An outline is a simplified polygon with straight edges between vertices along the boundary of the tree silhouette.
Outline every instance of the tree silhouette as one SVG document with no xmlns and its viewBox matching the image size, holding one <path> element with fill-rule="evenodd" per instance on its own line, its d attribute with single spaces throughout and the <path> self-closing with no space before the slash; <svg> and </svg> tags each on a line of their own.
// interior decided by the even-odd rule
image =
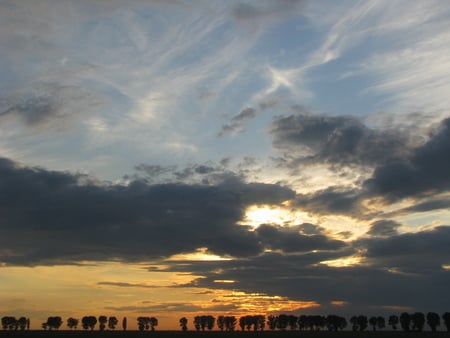
<svg viewBox="0 0 450 338">
<path fill-rule="evenodd" d="M 5 316 L 1 319 L 3 331 L 4 330 L 17 330 L 19 325 L 18 326 L 18 322 L 15 317 L 11 316 Z"/>
<path fill-rule="evenodd" d="M 103 315 L 101 315 L 101 317 L 100 315 L 98 319 L 99 325 L 99 329 L 100 331 L 104 331 L 106 327 L 107 321 L 107 317 Z"/>
<path fill-rule="evenodd" d="M 365 331 L 368 325 L 368 321 L 367 317 L 363 315 L 359 315 L 357 318 L 358 328 L 359 326 L 359 331 Z"/>
<path fill-rule="evenodd" d="M 399 321 L 400 319 L 400 324 L 403 330 L 406 332 L 410 331 L 410 326 L 411 318 L 409 314 L 405 312 L 403 312 L 400 316 Z"/>
<path fill-rule="evenodd" d="M 151 331 L 154 331 L 156 326 L 158 326 L 158 321 L 156 317 L 150 317 L 150 323 L 149 321 Z"/>
<path fill-rule="evenodd" d="M 397 329 L 397 326 L 399 322 L 399 317 L 396 315 L 391 315 L 388 320 L 388 325 L 390 325 L 394 331 L 395 330 Z"/>
<path fill-rule="evenodd" d="M 48 317 L 47 322 L 42 324 L 42 328 L 50 330 L 55 329 L 59 329 L 62 324 L 62 318 L 59 316 L 56 316 L 52 317 Z"/>
<path fill-rule="evenodd" d="M 112 316 L 108 318 L 108 328 L 111 330 L 115 330 L 116 327 L 118 323 L 118 319 L 114 316 Z"/>
<path fill-rule="evenodd" d="M 442 316 L 443 322 L 444 320 L 444 325 L 445 325 L 448 332 L 450 332 L 450 312 L 445 312 Z"/>
<path fill-rule="evenodd" d="M 425 322 L 425 315 L 421 312 L 417 312 L 411 315 L 412 326 L 413 330 L 418 332 L 422 332 Z"/>
<path fill-rule="evenodd" d="M 142 316 L 137 318 L 138 326 L 139 331 L 149 330 L 150 326 L 150 318 L 148 317 L 144 317 Z"/>
<path fill-rule="evenodd" d="M 27 318 L 25 317 L 20 317 L 18 321 L 18 325 L 21 331 L 24 331 L 27 327 Z"/>
<path fill-rule="evenodd" d="M 94 330 L 95 326 L 97 323 L 97 318 L 94 316 L 84 316 L 81 321 L 83 329 L 88 330 L 89 328 L 92 332 Z"/>
<path fill-rule="evenodd" d="M 219 316 L 218 315 L 217 321 L 217 325 L 220 331 L 223 331 L 225 327 L 225 320 L 223 315 Z"/>
<path fill-rule="evenodd" d="M 201 316 L 195 316 L 194 319 L 194 326 L 197 331 L 200 331 L 201 325 Z"/>
<path fill-rule="evenodd" d="M 234 331 L 236 326 L 237 320 L 235 316 L 225 316 L 224 320 L 225 328 L 226 331 Z M 264 326 L 264 322 L 262 325 Z"/>
<path fill-rule="evenodd" d="M 377 317 L 376 317 L 373 316 L 369 318 L 369 323 L 372 327 L 373 331 L 376 331 L 377 323 Z"/>
<path fill-rule="evenodd" d="M 127 319 L 125 316 L 122 321 L 122 327 L 123 331 L 126 331 L 127 327 Z"/>
<path fill-rule="evenodd" d="M 385 318 L 381 316 L 378 316 L 377 319 L 377 325 L 378 329 L 382 329 L 385 328 Z"/>
<path fill-rule="evenodd" d="M 437 328 L 440 324 L 440 318 L 438 314 L 434 312 L 428 312 L 426 317 L 428 325 L 433 332 L 436 332 Z"/>
<path fill-rule="evenodd" d="M 72 330 L 77 328 L 79 322 L 78 319 L 76 319 L 71 317 L 67 319 L 67 327 L 68 327 Z"/>
<path fill-rule="evenodd" d="M 350 322 L 352 325 L 352 331 L 357 331 L 359 327 L 358 324 L 358 320 L 357 316 L 353 316 L 350 318 Z"/>
<path fill-rule="evenodd" d="M 291 331 L 292 330 L 296 330 L 297 328 L 298 321 L 298 317 L 293 315 L 289 315 L 288 318 L 288 325 Z"/>
<path fill-rule="evenodd" d="M 329 331 L 333 331 L 337 332 L 339 330 L 343 330 L 347 326 L 347 322 L 345 318 L 335 315 L 328 315 L 325 320 L 326 321 L 326 325 Z"/>
<path fill-rule="evenodd" d="M 182 317 L 179 321 L 180 325 L 182 329 L 182 331 L 187 331 L 187 327 L 188 319 L 186 317 Z"/>
<path fill-rule="evenodd" d="M 270 330 L 275 330 L 276 326 L 277 328 L 277 323 L 278 319 L 277 317 L 273 315 L 269 315 L 268 318 L 268 325 Z M 242 329 L 241 321 L 240 324 L 240 325 Z"/>
</svg>

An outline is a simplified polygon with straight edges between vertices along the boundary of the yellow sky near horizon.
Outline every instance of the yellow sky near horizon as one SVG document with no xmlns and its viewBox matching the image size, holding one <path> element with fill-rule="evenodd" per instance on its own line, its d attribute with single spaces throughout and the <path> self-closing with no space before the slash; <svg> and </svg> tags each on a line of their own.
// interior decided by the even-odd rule
<svg viewBox="0 0 450 338">
<path fill-rule="evenodd" d="M 190 274 L 148 271 L 148 265 L 140 264 L 135 265 L 106 262 L 98 262 L 79 266 L 74 265 L 25 267 L 0 267 L 0 281 L 2 285 L 0 292 L 0 316 L 30 317 L 32 329 L 41 329 L 41 325 L 50 316 L 62 316 L 64 323 L 62 328 L 66 328 L 66 320 L 70 317 L 81 319 L 84 315 L 105 316 L 117 316 L 120 329 L 123 316 L 128 318 L 128 329 L 136 329 L 136 317 L 141 316 L 155 316 L 159 319 L 158 330 L 178 330 L 180 317 L 189 318 L 188 326 L 193 330 L 192 321 L 195 315 L 210 314 L 215 316 L 222 315 L 233 315 L 237 317 L 247 314 L 263 314 L 319 307 L 316 302 L 310 301 L 301 302 L 290 300 L 284 297 L 234 291 L 222 289 L 209 290 L 204 288 L 182 287 L 173 287 L 174 285 L 187 283 L 198 276 Z"/>
</svg>

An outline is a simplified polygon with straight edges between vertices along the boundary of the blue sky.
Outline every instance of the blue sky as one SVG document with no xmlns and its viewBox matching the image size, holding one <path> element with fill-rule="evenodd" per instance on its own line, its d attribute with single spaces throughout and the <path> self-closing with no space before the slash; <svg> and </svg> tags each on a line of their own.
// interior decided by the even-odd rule
<svg viewBox="0 0 450 338">
<path fill-rule="evenodd" d="M 422 296 L 414 303 L 399 291 L 399 296 L 376 300 L 366 295 L 346 293 L 340 299 L 305 288 L 305 292 L 294 291 L 300 273 L 330 277 L 342 275 L 351 290 L 353 282 L 371 287 L 371 280 L 354 281 L 351 276 L 358 270 L 383 281 L 380 288 L 398 288 L 398 279 L 409 275 L 411 285 L 425 287 L 423 279 L 410 277 L 430 274 L 429 284 L 438 290 L 449 277 L 450 164 L 446 158 L 449 148 L 450 4 L 444 1 L 310 1 L 304 0 L 222 1 L 142 0 L 18 1 L 0 0 L 0 149 L 3 190 L 13 197 L 0 200 L 8 215 L 0 224 L 3 239 L 13 224 L 18 238 L 26 238 L 25 243 L 4 243 L 2 276 L 13 286 L 26 274 L 20 269 L 30 265 L 45 269 L 68 269 L 75 275 L 80 262 L 96 262 L 99 274 L 79 293 L 116 292 L 115 288 L 145 291 L 158 274 L 150 268 L 148 285 L 133 264 L 153 265 L 172 279 L 186 267 L 173 261 L 189 261 L 191 279 L 180 281 L 186 288 L 185 303 L 171 306 L 181 312 L 191 306 L 192 314 L 210 306 L 195 304 L 188 292 L 218 290 L 216 280 L 233 280 L 222 287 L 224 304 L 227 291 L 264 295 L 258 302 L 284 300 L 287 311 L 311 307 L 316 311 L 340 311 L 348 313 L 373 306 L 373 310 L 443 308 Z M 135 297 L 114 306 L 102 304 L 94 311 L 165 311 L 163 299 L 147 308 Z M 153 251 L 142 243 L 114 245 L 137 229 L 152 237 Z M 287 267 L 294 263 L 299 269 L 283 277 L 286 284 L 265 283 L 259 276 L 280 274 L 278 261 Z M 108 241 L 97 234 L 81 246 L 79 242 L 88 232 L 85 224 L 114 235 Z M 168 234 L 187 226 L 196 239 L 180 244 L 184 236 L 168 239 Z M 109 264 L 119 264 L 130 280 L 125 282 L 107 273 Z M 423 264 L 431 264 L 429 272 L 420 267 L 411 241 L 421 242 Z M 256 269 L 253 282 L 248 274 L 236 275 L 249 264 Z M 208 267 L 210 261 L 225 265 L 214 277 Z M 44 242 L 48 249 L 40 247 L 50 228 L 56 241 Z M 80 234 L 64 246 L 59 245 L 70 232 Z M 223 309 L 245 312 L 235 301 Z M 166 284 L 165 292 L 169 298 L 174 286 Z M 6 304 L 15 303 L 5 294 L 0 294 Z M 210 227 L 218 236 L 204 236 Z M 35 312 L 25 301 L 21 309 Z M 272 270 L 259 269 L 264 261 Z M 63 311 L 55 298 L 54 308 Z M 80 314 L 84 307 L 73 305 Z"/>
</svg>

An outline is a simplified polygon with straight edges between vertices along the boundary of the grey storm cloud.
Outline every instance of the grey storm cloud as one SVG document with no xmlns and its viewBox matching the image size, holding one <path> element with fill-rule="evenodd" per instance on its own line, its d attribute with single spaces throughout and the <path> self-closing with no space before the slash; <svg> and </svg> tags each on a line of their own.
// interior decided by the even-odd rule
<svg viewBox="0 0 450 338">
<path fill-rule="evenodd" d="M 334 116 L 303 114 L 298 114 L 285 117 L 281 117 L 274 120 L 271 130 L 274 139 L 272 144 L 289 159 L 288 164 L 292 166 L 297 166 L 301 163 L 322 163 L 352 165 L 374 165 L 387 162 L 392 159 L 405 157 L 409 153 L 408 137 L 400 132 L 392 130 L 377 130 L 366 127 L 357 117 L 347 116 Z"/>
<path fill-rule="evenodd" d="M 336 186 L 305 194 L 298 194 L 295 199 L 296 205 L 308 212 L 318 214 L 342 214 L 360 218 L 375 217 L 374 213 L 369 213 L 363 202 L 374 197 L 381 197 L 387 202 L 407 198 L 413 198 L 416 204 L 402 211 L 422 212 L 437 209 L 444 209 L 448 207 L 448 197 L 438 195 L 449 191 L 450 187 L 450 127 L 450 118 L 442 121 L 427 137 L 427 141 L 417 144 L 411 142 L 423 135 L 410 135 L 403 130 L 396 132 L 390 130 L 370 129 L 355 117 L 299 114 L 278 118 L 273 122 L 271 132 L 274 138 L 274 146 L 283 153 L 282 165 L 295 168 L 310 164 L 323 164 L 328 165 L 335 170 L 340 165 L 346 166 L 361 165 L 374 169 L 372 175 L 358 186 L 349 188 Z"/>
<path fill-rule="evenodd" d="M 379 195 L 391 200 L 407 197 L 419 196 L 424 194 L 444 192 L 450 190 L 450 118 L 442 121 L 438 129 L 432 134 L 426 143 L 414 149 L 411 155 L 408 157 L 377 166 L 374 172 L 373 177 L 365 182 L 366 188 L 373 194 Z"/>
<path fill-rule="evenodd" d="M 77 264 L 84 261 L 117 260 L 132 262 L 145 262 L 159 266 L 158 271 L 184 272 L 200 277 L 192 282 L 174 287 L 202 287 L 227 289 L 281 296 L 300 301 L 315 301 L 325 305 L 337 299 L 349 302 L 353 308 L 368 306 L 379 309 L 392 305 L 431 309 L 442 312 L 449 303 L 445 297 L 450 279 L 450 271 L 446 268 L 450 260 L 450 227 L 446 226 L 411 234 L 395 234 L 396 224 L 387 221 L 374 223 L 370 231 L 374 235 L 347 243 L 330 237 L 319 226 L 304 224 L 290 228 L 266 224 L 255 229 L 237 224 L 243 219 L 245 208 L 251 204 L 276 204 L 296 196 L 290 189 L 274 184 L 248 183 L 239 180 L 215 185 L 181 184 L 151 184 L 141 181 L 133 181 L 128 185 L 94 184 L 85 176 L 18 165 L 7 159 L 0 159 L 0 208 L 2 215 L 0 222 L 0 262 L 12 265 Z M 233 258 L 225 261 L 182 261 L 166 260 L 170 255 L 192 252 L 205 247 L 207 252 Z M 364 264 L 345 267 L 327 266 L 325 262 L 344 258 L 358 254 Z M 98 286 L 121 287 L 153 287 L 145 284 L 124 283 L 120 281 L 102 281 Z M 216 280 L 234 280 L 231 286 Z M 436 297 L 443 300 L 436 303 Z"/>
<path fill-rule="evenodd" d="M 294 227 L 284 227 L 269 225 L 260 225 L 255 231 L 258 237 L 260 238 L 262 243 L 266 243 L 267 247 L 272 250 L 281 250 L 286 253 L 293 252 L 310 252 L 314 250 L 337 250 L 342 249 L 346 246 L 344 242 L 337 240 L 330 239 L 324 235 L 306 235 L 300 234 L 301 226 L 300 228 Z"/>
<path fill-rule="evenodd" d="M 191 271 L 201 276 L 190 284 L 190 286 L 213 288 L 228 288 L 248 292 L 256 292 L 287 297 L 300 301 L 316 301 L 324 307 L 334 300 L 343 300 L 350 304 L 350 308 L 372 309 L 376 314 L 384 313 L 389 314 L 389 306 L 406 307 L 421 309 L 436 309 L 432 311 L 447 311 L 448 301 L 447 290 L 450 279 L 450 271 L 445 269 L 442 265 L 448 265 L 450 252 L 449 226 L 445 226 L 432 230 L 424 231 L 413 234 L 404 234 L 387 237 L 368 238 L 352 242 L 345 248 L 337 250 L 315 250 L 314 252 L 289 254 L 277 252 L 266 253 L 253 258 L 219 262 L 192 262 L 188 264 L 175 264 L 169 267 L 170 271 Z M 328 266 L 320 262 L 344 257 L 356 253 L 362 254 L 363 264 L 355 266 L 339 267 Z M 233 284 L 219 286 L 213 281 L 218 279 L 235 280 Z M 339 311 L 348 311 L 345 307 Z"/>
<path fill-rule="evenodd" d="M 297 194 L 295 198 L 295 205 L 303 210 L 313 214 L 336 214 L 347 215 L 355 217 L 362 217 L 369 211 L 361 203 L 362 200 L 361 191 L 354 189 L 354 190 L 335 187 L 331 187 L 326 189 L 317 191 L 307 194 Z"/>
<path fill-rule="evenodd" d="M 401 225 L 400 223 L 390 220 L 380 220 L 372 223 L 370 228 L 367 234 L 373 236 L 377 236 L 386 237 L 393 236 L 398 234 L 397 227 L 398 229 Z"/>
<path fill-rule="evenodd" d="M 26 265 L 65 262 L 76 262 L 82 260 L 108 260 L 116 258 L 126 261 L 145 261 L 157 257 L 166 257 L 177 253 L 192 252 L 201 247 L 207 247 L 210 252 L 221 255 L 245 256 L 259 254 L 265 247 L 248 228 L 237 223 L 243 219 L 246 206 L 256 204 L 277 204 L 293 197 L 295 193 L 287 188 L 277 185 L 254 183 L 245 183 L 237 179 L 217 185 L 159 184 L 151 185 L 142 181 L 134 181 L 128 185 L 101 185 L 90 183 L 86 177 L 69 173 L 48 171 L 40 168 L 20 167 L 8 159 L 0 159 L 0 186 L 2 193 L 0 200 L 2 218 L 0 222 L 1 241 L 0 260 L 7 263 Z"/>
</svg>

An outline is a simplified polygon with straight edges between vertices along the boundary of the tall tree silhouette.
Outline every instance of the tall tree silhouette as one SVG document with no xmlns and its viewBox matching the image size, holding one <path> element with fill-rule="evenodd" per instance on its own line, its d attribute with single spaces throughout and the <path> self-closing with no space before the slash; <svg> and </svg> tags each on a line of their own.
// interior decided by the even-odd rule
<svg viewBox="0 0 450 338">
<path fill-rule="evenodd" d="M 27 328 L 27 318 L 22 316 L 18 320 L 18 325 L 20 330 L 23 331 Z"/>
<path fill-rule="evenodd" d="M 154 331 L 156 326 L 158 326 L 158 319 L 155 317 L 150 317 L 150 321 L 149 322 L 150 326 L 150 330 L 153 331 Z"/>
<path fill-rule="evenodd" d="M 224 318 L 225 330 L 228 331 L 234 331 L 236 326 L 237 320 L 235 316 L 225 316 Z"/>
<path fill-rule="evenodd" d="M 378 329 L 382 329 L 385 328 L 385 318 L 381 316 L 378 316 L 377 319 L 377 325 Z"/>
<path fill-rule="evenodd" d="M 92 332 L 94 330 L 95 326 L 97 323 L 97 318 L 94 316 L 84 316 L 81 321 L 83 329 L 88 330 L 89 328 Z"/>
<path fill-rule="evenodd" d="M 62 324 L 62 318 L 59 316 L 51 316 L 53 317 L 48 317 L 47 322 L 42 324 L 42 328 L 50 330 L 55 329 L 59 329 Z"/>
<path fill-rule="evenodd" d="M 127 329 L 127 319 L 125 316 L 122 321 L 122 327 L 123 331 L 126 331 Z"/>
<path fill-rule="evenodd" d="M 150 317 L 146 317 L 142 316 L 137 318 L 138 326 L 139 331 L 149 330 L 151 327 L 151 321 Z"/>
<path fill-rule="evenodd" d="M 421 312 L 417 312 L 411 315 L 412 326 L 413 330 L 418 332 L 422 332 L 425 322 L 425 315 Z"/>
<path fill-rule="evenodd" d="M 436 332 L 437 328 L 440 324 L 440 318 L 438 314 L 434 312 L 428 312 L 426 317 L 428 325 L 433 332 Z"/>
<path fill-rule="evenodd" d="M 388 325 L 390 325 L 394 331 L 395 330 L 397 329 L 397 326 L 399 322 L 399 317 L 396 315 L 391 315 L 388 320 Z"/>
<path fill-rule="evenodd" d="M 359 328 L 358 323 L 358 318 L 357 316 L 353 316 L 350 318 L 350 322 L 352 325 L 352 331 L 358 331 Z"/>
<path fill-rule="evenodd" d="M 267 321 L 268 319 L 268 325 L 270 330 L 275 330 L 277 326 L 277 322 L 278 320 L 277 316 L 271 315 L 269 315 Z M 241 326 L 241 321 L 240 324 Z M 242 326 L 241 327 L 242 329 Z"/>
<path fill-rule="evenodd" d="M 114 316 L 110 316 L 108 319 L 108 328 L 111 330 L 115 330 L 116 327 L 118 323 L 118 319 Z"/>
<path fill-rule="evenodd" d="M 410 330 L 411 317 L 408 313 L 404 312 L 402 313 L 401 314 L 399 320 L 400 320 L 400 324 L 402 328 L 405 332 L 409 332 Z"/>
<path fill-rule="evenodd" d="M 444 325 L 445 325 L 448 332 L 450 332 L 450 312 L 445 312 L 442 316 L 443 322 L 444 320 Z"/>
<path fill-rule="evenodd" d="M 225 327 L 225 317 L 223 315 L 219 315 L 221 316 L 218 316 L 217 321 L 217 325 L 220 331 L 223 331 Z"/>
<path fill-rule="evenodd" d="M 372 327 L 373 331 L 376 331 L 377 323 L 377 317 L 373 316 L 369 318 L 369 323 Z"/>
<path fill-rule="evenodd" d="M 297 328 L 298 321 L 298 317 L 293 315 L 289 315 L 288 318 L 288 325 L 291 331 L 292 330 L 296 330 Z"/>
<path fill-rule="evenodd" d="M 201 327 L 201 316 L 195 316 L 194 319 L 194 326 L 197 331 L 200 331 Z"/>
<path fill-rule="evenodd" d="M 71 317 L 67 319 L 67 327 L 72 330 L 77 328 L 79 321 L 79 320 L 72 317 Z"/>
<path fill-rule="evenodd" d="M 107 321 L 107 317 L 103 315 L 101 315 L 101 317 L 100 315 L 98 319 L 99 325 L 99 329 L 100 331 L 104 331 L 106 327 Z"/>
<path fill-rule="evenodd" d="M 4 330 L 17 330 L 18 328 L 18 322 L 16 318 L 12 316 L 5 316 L 1 319 L 3 331 Z"/>
<path fill-rule="evenodd" d="M 359 331 L 365 331 L 368 325 L 368 321 L 367 317 L 363 315 L 359 315 L 357 318 L 358 328 L 359 326 Z"/>
<path fill-rule="evenodd" d="M 179 321 L 182 331 L 187 331 L 187 327 L 188 319 L 185 317 L 181 317 Z"/>
<path fill-rule="evenodd" d="M 333 331 L 337 332 L 339 330 L 343 330 L 347 326 L 347 322 L 345 318 L 335 315 L 328 315 L 326 318 L 326 325 L 329 331 Z"/>
</svg>

